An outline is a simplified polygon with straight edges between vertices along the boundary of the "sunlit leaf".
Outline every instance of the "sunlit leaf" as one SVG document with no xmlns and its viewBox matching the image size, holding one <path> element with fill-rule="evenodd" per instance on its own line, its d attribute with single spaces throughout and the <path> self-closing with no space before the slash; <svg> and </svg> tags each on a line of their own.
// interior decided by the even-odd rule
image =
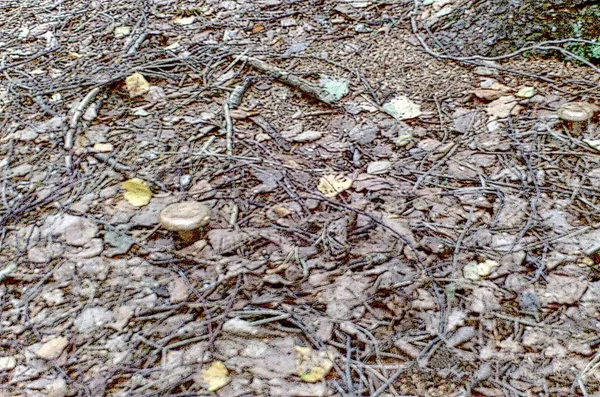
<svg viewBox="0 0 600 397">
<path fill-rule="evenodd" d="M 319 352 L 307 347 L 295 346 L 297 354 L 296 363 L 298 374 L 303 381 L 312 383 L 320 381 L 326 377 L 333 367 L 333 362 L 327 352 Z"/>
<path fill-rule="evenodd" d="M 130 204 L 134 206 L 139 207 L 146 205 L 150 202 L 152 196 L 152 192 L 149 188 L 144 181 L 138 178 L 134 178 L 126 181 L 122 183 L 121 187 L 126 191 L 124 197 Z"/>
<path fill-rule="evenodd" d="M 348 189 L 352 186 L 352 180 L 346 176 L 329 174 L 321 177 L 317 188 L 321 193 L 328 197 L 335 197 L 339 193 L 344 191 Z"/>
<path fill-rule="evenodd" d="M 224 364 L 219 361 L 215 361 L 217 362 L 212 363 L 210 367 L 200 372 L 202 381 L 206 384 L 208 392 L 213 392 L 223 387 L 229 383 L 230 379 L 228 375 L 228 371 Z"/>
<path fill-rule="evenodd" d="M 396 96 L 390 101 L 383 105 L 383 110 L 390 115 L 398 120 L 404 120 L 411 119 L 419 117 L 422 113 L 419 105 L 411 101 L 408 97 L 404 96 Z"/>
<path fill-rule="evenodd" d="M 150 89 L 150 85 L 147 81 L 142 74 L 136 72 L 126 78 L 126 87 L 128 91 L 131 98 L 132 98 L 146 94 Z"/>
</svg>

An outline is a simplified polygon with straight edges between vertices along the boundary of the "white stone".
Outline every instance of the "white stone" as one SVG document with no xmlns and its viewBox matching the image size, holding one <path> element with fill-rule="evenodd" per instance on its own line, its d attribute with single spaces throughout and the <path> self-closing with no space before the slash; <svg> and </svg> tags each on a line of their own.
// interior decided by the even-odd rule
<svg viewBox="0 0 600 397">
<path fill-rule="evenodd" d="M 15 357 L 11 356 L 3 356 L 5 357 L 0 357 L 0 372 L 1 372 L 14 369 L 16 367 L 17 361 Z"/>
</svg>

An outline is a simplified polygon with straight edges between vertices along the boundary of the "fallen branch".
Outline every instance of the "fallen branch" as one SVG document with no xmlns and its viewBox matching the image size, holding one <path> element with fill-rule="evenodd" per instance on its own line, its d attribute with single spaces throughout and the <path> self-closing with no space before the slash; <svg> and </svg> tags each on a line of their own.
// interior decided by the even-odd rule
<svg viewBox="0 0 600 397">
<path fill-rule="evenodd" d="M 333 101 L 328 92 L 318 85 L 297 76 L 289 72 L 260 60 L 259 59 L 247 56 L 241 56 L 240 59 L 247 62 L 248 64 L 262 72 L 267 73 L 281 81 L 296 88 L 309 95 L 325 103 L 331 104 Z"/>
<path fill-rule="evenodd" d="M 225 123 L 226 129 L 226 152 L 229 157 L 233 154 L 233 125 L 232 121 L 229 106 L 226 102 L 223 106 Z"/>
<path fill-rule="evenodd" d="M 101 87 L 95 87 L 86 95 L 78 105 L 71 119 L 70 123 L 69 128 L 66 133 L 64 146 L 66 150 L 71 150 L 73 146 L 74 137 L 76 132 L 79 121 L 87 108 L 97 95 L 100 91 Z M 70 169 L 72 165 L 72 157 L 70 153 L 65 156 L 65 162 L 66 166 Z"/>
<path fill-rule="evenodd" d="M 130 166 L 124 165 L 120 163 L 114 158 L 102 153 L 90 153 L 94 158 L 111 166 L 117 171 L 129 171 L 133 169 Z"/>
</svg>

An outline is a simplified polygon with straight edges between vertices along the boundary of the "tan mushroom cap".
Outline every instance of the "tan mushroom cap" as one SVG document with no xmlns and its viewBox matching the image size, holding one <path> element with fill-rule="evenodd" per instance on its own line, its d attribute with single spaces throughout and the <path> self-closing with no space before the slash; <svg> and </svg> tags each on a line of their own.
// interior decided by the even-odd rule
<svg viewBox="0 0 600 397">
<path fill-rule="evenodd" d="M 593 115 L 595 110 L 594 106 L 587 103 L 581 102 L 573 102 L 562 105 L 557 111 L 558 117 L 563 120 L 568 121 L 573 121 L 577 122 L 586 121 L 590 119 Z"/>
<path fill-rule="evenodd" d="M 207 224 L 210 219 L 210 209 L 204 204 L 194 201 L 189 201 L 169 205 L 160 212 L 160 222 L 163 227 L 171 231 L 191 231 Z"/>
</svg>

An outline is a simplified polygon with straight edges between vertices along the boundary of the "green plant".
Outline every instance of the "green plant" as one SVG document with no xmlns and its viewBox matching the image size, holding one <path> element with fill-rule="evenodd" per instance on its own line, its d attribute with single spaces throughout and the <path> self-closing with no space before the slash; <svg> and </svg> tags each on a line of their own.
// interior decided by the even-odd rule
<svg viewBox="0 0 600 397">
<path fill-rule="evenodd" d="M 600 42 L 598 38 L 591 41 L 596 42 L 599 44 L 583 43 L 578 43 L 576 42 L 572 43 L 568 43 L 565 47 L 565 49 L 577 56 L 586 60 L 592 63 L 596 64 L 600 63 Z"/>
</svg>

